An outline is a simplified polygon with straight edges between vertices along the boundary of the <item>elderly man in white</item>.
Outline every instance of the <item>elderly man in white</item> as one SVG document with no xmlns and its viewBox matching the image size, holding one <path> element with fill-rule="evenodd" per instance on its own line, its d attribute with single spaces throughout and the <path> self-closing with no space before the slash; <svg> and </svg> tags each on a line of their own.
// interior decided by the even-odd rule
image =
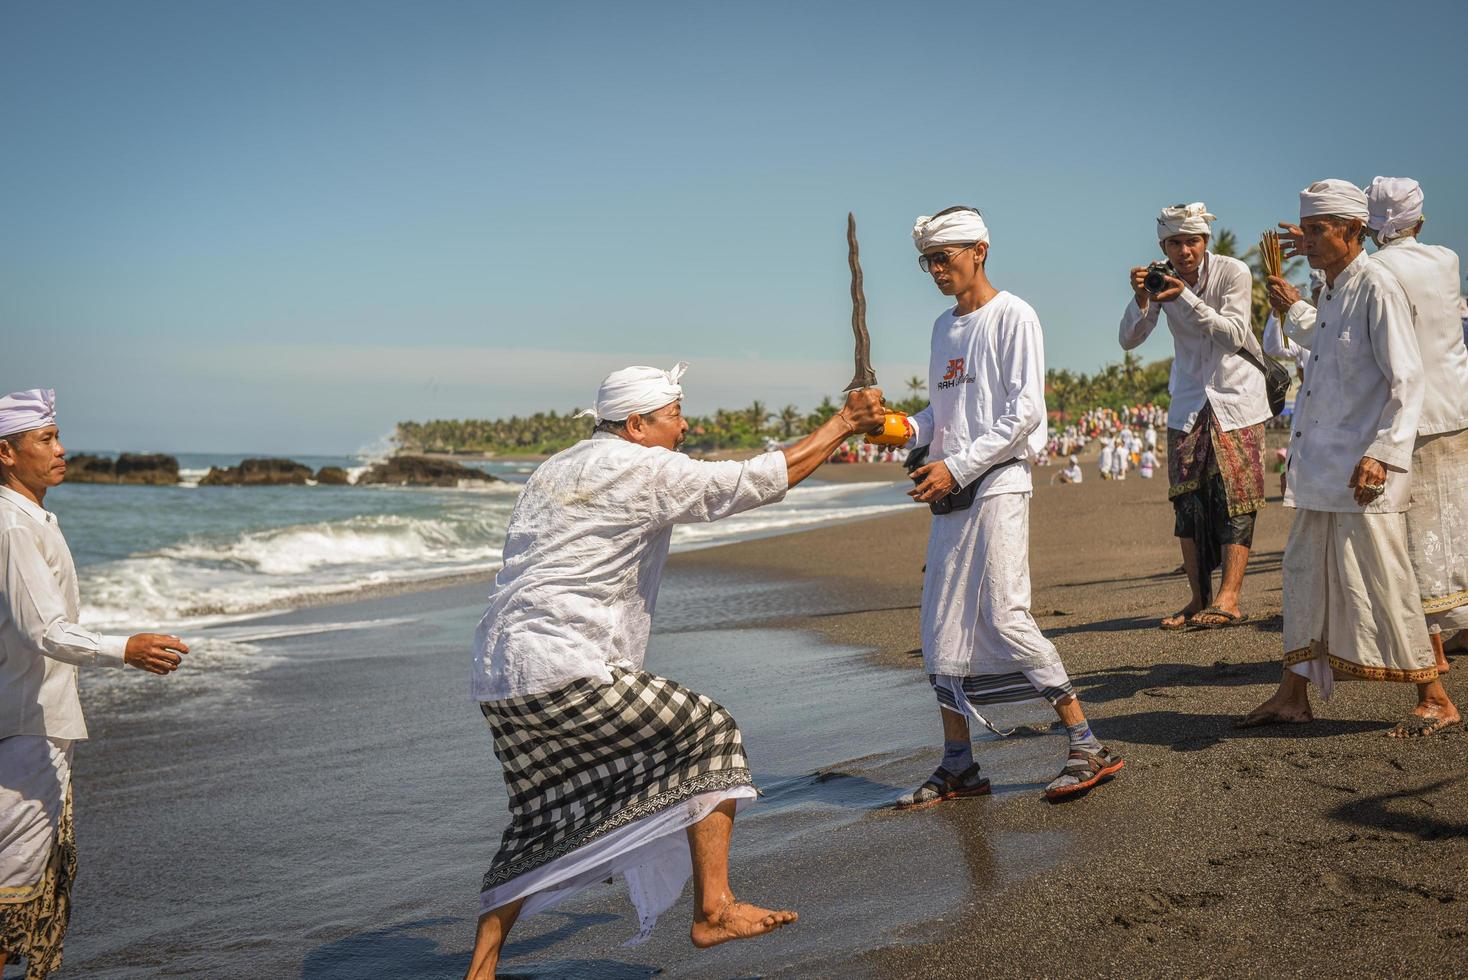
<svg viewBox="0 0 1468 980">
<path fill-rule="evenodd" d="M 98 635 L 79 626 L 79 593 L 73 561 L 55 515 L 43 508 L 46 492 L 63 481 L 67 465 L 56 422 L 54 390 L 30 389 L 0 397 L 0 970 L 10 956 L 26 958 L 28 980 L 44 976 L 60 966 L 70 910 L 70 893 L 77 866 L 72 816 L 71 765 L 74 741 L 88 738 L 76 687 L 78 668 L 134 666 L 160 675 L 174 671 L 188 647 L 176 636 L 143 633 L 131 637 Z"/>
<path fill-rule="evenodd" d="M 1468 628 L 1468 355 L 1457 310 L 1460 265 L 1458 255 L 1447 247 L 1421 244 L 1424 195 L 1417 181 L 1407 178 L 1377 176 L 1368 189 L 1368 233 L 1379 249 L 1370 257 L 1390 270 L 1404 289 L 1413 312 L 1414 328 L 1423 366 L 1423 401 L 1412 458 L 1412 504 L 1406 515 L 1409 549 L 1439 673 L 1450 669 L 1443 648 L 1442 634 Z M 1270 282 L 1271 298 L 1307 331 L 1313 326 L 1315 311 L 1283 280 Z M 1298 245 L 1298 228 L 1285 225 L 1289 240 Z"/>
<path fill-rule="evenodd" d="M 472 692 L 492 730 L 509 797 L 511 820 L 481 888 L 479 930 L 468 977 L 493 978 L 507 932 L 519 916 L 549 908 L 575 892 L 619 874 L 627 881 L 645 937 L 694 876 L 693 943 L 698 948 L 760 935 L 796 921 L 795 912 L 769 910 L 734 900 L 728 881 L 728 849 L 735 809 L 756 796 L 738 728 L 727 712 L 713 701 L 642 670 L 653 614 L 674 525 L 712 521 L 781 499 L 850 436 L 879 428 L 886 418 L 878 388 L 853 391 L 836 416 L 793 446 L 742 461 L 698 462 L 676 451 L 689 428 L 681 413 L 682 363 L 670 371 L 635 366 L 608 375 L 597 394 L 594 435 L 542 463 L 527 483 L 510 518 L 502 566 L 475 636 Z"/>
<path fill-rule="evenodd" d="M 1147 291 L 1147 267 L 1132 268 L 1129 281 L 1134 294 L 1120 321 L 1119 342 L 1125 351 L 1145 343 L 1164 312 L 1175 350 L 1169 383 L 1168 440 L 1169 496 L 1175 511 L 1174 534 L 1179 540 L 1192 595 L 1182 610 L 1161 620 L 1161 629 L 1216 628 L 1244 622 L 1239 600 L 1258 510 L 1264 506 L 1263 423 L 1271 417 L 1262 367 L 1241 356 L 1241 348 L 1261 356 L 1249 324 L 1252 275 L 1247 265 L 1235 258 L 1208 253 L 1213 216 L 1201 202 L 1163 208 L 1157 220 L 1158 241 L 1175 274 L 1165 275 L 1157 293 Z M 1212 572 L 1222 564 L 1223 574 L 1217 597 L 1212 596 Z"/>
<path fill-rule="evenodd" d="M 969 718 L 997 732 L 980 711 L 990 704 L 1047 700 L 1068 728 L 1068 758 L 1044 792 L 1051 801 L 1085 791 L 1113 777 L 1125 764 L 1093 734 L 1054 645 L 1041 633 L 1030 612 L 1028 541 L 1032 462 L 1046 446 L 1043 334 L 1035 310 L 1021 298 L 996 288 L 986 275 L 990 231 L 977 210 L 959 205 L 918 219 L 912 232 L 921 267 L 955 304 L 936 318 L 930 339 L 929 407 L 911 417 L 909 447 L 927 446 L 930 461 L 913 469 L 913 498 L 933 508 L 922 598 L 922 646 L 924 664 L 937 698 L 944 739 L 942 762 L 928 780 L 896 801 L 900 809 L 916 808 L 989 792 L 990 784 L 972 755 Z"/>
<path fill-rule="evenodd" d="M 1327 279 L 1315 317 L 1302 317 L 1298 297 L 1280 278 L 1269 281 L 1270 297 L 1296 342 L 1311 352 L 1306 385 L 1292 423 L 1286 505 L 1297 508 L 1283 561 L 1285 673 L 1276 694 L 1237 723 L 1240 727 L 1312 721 L 1307 685 L 1313 681 L 1329 699 L 1336 672 L 1360 679 L 1415 683 L 1419 703 L 1390 734 L 1396 737 L 1431 734 L 1459 722 L 1459 713 L 1439 681 L 1409 554 L 1406 516 L 1413 491 L 1409 477 L 1423 399 L 1423 370 L 1408 296 L 1386 265 L 1367 257 L 1361 246 L 1369 213 L 1366 194 L 1345 180 L 1319 180 L 1301 192 L 1299 250 Z"/>
</svg>

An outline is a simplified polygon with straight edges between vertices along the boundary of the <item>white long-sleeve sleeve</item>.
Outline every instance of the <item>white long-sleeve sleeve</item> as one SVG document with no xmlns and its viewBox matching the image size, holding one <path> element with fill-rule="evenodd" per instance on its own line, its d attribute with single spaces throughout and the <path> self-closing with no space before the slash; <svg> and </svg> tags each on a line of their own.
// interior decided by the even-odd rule
<svg viewBox="0 0 1468 980">
<path fill-rule="evenodd" d="M 78 666 L 123 666 L 126 637 L 107 636 L 86 630 L 71 620 L 53 573 L 42 556 L 33 536 L 23 528 L 0 529 L 0 611 L 10 627 L 6 636 L 19 639 L 34 654 Z"/>
</svg>

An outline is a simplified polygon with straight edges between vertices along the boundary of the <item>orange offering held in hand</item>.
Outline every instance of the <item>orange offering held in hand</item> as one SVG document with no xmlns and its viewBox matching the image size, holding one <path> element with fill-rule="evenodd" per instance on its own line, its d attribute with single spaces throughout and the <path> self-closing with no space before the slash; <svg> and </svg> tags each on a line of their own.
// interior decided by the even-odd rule
<svg viewBox="0 0 1468 980">
<path fill-rule="evenodd" d="M 868 434 L 865 439 L 865 443 L 884 446 L 900 446 L 909 441 L 912 435 L 911 427 L 907 420 L 906 413 L 890 411 L 885 415 L 883 427 Z"/>
</svg>

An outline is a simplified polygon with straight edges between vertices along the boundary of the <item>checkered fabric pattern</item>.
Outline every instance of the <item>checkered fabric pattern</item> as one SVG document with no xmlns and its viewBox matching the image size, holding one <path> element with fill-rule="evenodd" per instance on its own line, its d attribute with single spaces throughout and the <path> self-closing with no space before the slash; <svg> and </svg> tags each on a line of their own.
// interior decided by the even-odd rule
<svg viewBox="0 0 1468 980">
<path fill-rule="evenodd" d="M 503 767 L 511 820 L 481 888 L 488 890 L 558 858 L 604 834 L 701 793 L 753 784 L 738 728 L 730 714 L 713 701 L 656 675 L 615 669 L 611 685 L 583 678 L 555 691 L 480 704 L 493 732 L 495 751 Z"/>
</svg>

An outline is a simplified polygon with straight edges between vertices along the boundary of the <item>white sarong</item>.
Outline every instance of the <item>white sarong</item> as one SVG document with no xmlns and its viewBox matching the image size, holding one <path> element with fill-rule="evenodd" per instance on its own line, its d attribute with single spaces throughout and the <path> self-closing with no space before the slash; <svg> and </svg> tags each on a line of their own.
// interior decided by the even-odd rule
<svg viewBox="0 0 1468 980">
<path fill-rule="evenodd" d="M 1333 671 L 1364 680 L 1427 683 L 1438 676 L 1408 552 L 1404 513 L 1340 513 L 1300 509 L 1294 516 L 1283 560 L 1284 666 L 1316 683 L 1327 700 L 1332 690 Z"/>
<path fill-rule="evenodd" d="M 1407 531 L 1410 556 L 1430 634 L 1468 628 L 1468 428 L 1457 432 L 1417 437 L 1412 460 L 1411 506 L 1407 513 Z"/>
<path fill-rule="evenodd" d="M 1029 493 L 1005 493 L 976 500 L 970 509 L 932 517 L 922 598 L 922 646 L 927 674 L 963 677 L 1031 670 L 1060 665 L 1060 658 L 1053 644 L 1044 637 L 1030 612 L 1031 593 L 1028 557 Z"/>
<path fill-rule="evenodd" d="M 70 781 L 72 740 L 48 738 L 36 735 L 17 735 L 0 739 L 0 903 L 21 903 L 33 900 L 39 893 L 52 851 Z"/>
</svg>

